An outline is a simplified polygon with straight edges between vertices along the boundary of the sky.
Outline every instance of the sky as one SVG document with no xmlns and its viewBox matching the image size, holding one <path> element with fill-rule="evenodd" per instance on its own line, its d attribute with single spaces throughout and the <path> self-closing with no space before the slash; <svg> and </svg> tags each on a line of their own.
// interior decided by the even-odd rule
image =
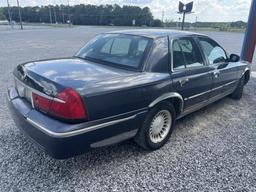
<svg viewBox="0 0 256 192">
<path fill-rule="evenodd" d="M 239 21 L 237 20 L 247 21 L 251 0 L 194 0 L 194 13 L 188 16 L 187 17 L 186 21 L 194 22 L 197 19 L 199 21 L 223 22 L 230 21 Z M 162 14 L 164 11 L 164 20 L 172 20 L 177 21 L 182 15 L 177 14 L 178 6 L 178 0 L 69 0 L 71 5 L 78 4 L 93 4 L 97 5 L 102 4 L 109 4 L 130 5 L 134 5 L 142 7 L 149 7 L 153 14 L 154 18 L 162 19 Z M 22 7 L 27 6 L 36 6 L 52 4 L 67 4 L 68 0 L 19 0 Z M 0 7 L 7 6 L 6 0 L 0 0 Z M 13 6 L 17 5 L 17 0 L 9 0 L 10 5 Z M 182 2 L 186 3 L 191 1 L 186 0 L 182 0 Z"/>
</svg>

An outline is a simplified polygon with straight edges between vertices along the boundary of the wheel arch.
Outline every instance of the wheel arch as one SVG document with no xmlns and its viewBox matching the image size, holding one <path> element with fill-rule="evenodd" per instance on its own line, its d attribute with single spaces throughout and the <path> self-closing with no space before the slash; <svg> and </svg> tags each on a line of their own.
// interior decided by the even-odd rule
<svg viewBox="0 0 256 192">
<path fill-rule="evenodd" d="M 153 101 L 149 104 L 149 108 L 151 108 L 160 103 L 164 101 L 165 101 L 169 102 L 173 104 L 176 111 L 176 115 L 178 116 L 183 111 L 184 103 L 183 97 L 178 93 L 176 92 L 169 92 L 171 93 L 166 93 L 158 97 Z"/>
<path fill-rule="evenodd" d="M 247 70 L 246 68 L 243 74 L 245 78 L 244 81 L 244 85 L 245 85 L 249 82 L 250 76 L 250 71 L 247 67 Z"/>
</svg>

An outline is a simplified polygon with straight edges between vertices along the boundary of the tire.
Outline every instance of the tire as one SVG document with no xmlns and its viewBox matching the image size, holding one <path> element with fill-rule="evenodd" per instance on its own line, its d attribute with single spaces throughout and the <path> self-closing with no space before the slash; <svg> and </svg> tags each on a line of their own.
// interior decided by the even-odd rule
<svg viewBox="0 0 256 192">
<path fill-rule="evenodd" d="M 139 130 L 135 137 L 135 141 L 138 145 L 147 150 L 155 150 L 161 148 L 168 140 L 170 136 L 175 125 L 176 119 L 176 113 L 175 109 L 171 103 L 167 102 L 161 102 L 163 103 L 159 104 L 150 110 L 146 117 L 142 127 Z M 157 136 L 156 132 L 160 134 Z M 169 116 L 171 119 L 168 121 Z M 161 134 L 162 138 L 160 136 Z M 156 136 L 155 138 L 153 137 Z"/>
<path fill-rule="evenodd" d="M 230 96 L 233 100 L 234 99 L 238 100 L 242 98 L 244 85 L 245 79 L 244 75 L 243 77 L 242 75 L 241 79 L 240 79 L 236 89 L 234 91 Z"/>
</svg>

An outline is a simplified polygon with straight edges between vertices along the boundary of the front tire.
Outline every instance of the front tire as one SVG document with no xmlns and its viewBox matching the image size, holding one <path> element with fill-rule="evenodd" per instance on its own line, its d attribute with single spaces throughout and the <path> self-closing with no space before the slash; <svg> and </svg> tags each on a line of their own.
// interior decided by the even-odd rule
<svg viewBox="0 0 256 192">
<path fill-rule="evenodd" d="M 170 136 L 175 125 L 176 118 L 176 114 L 175 109 L 171 103 L 167 102 L 161 102 L 163 103 L 159 104 L 150 110 L 146 117 L 143 125 L 139 130 L 135 138 L 136 143 L 142 147 L 143 148 L 149 150 L 155 150 L 161 148 L 168 140 Z"/>
<path fill-rule="evenodd" d="M 244 84 L 245 80 L 245 76 L 243 75 L 241 79 L 240 79 L 236 89 L 234 91 L 230 96 L 232 98 L 238 100 L 242 98 L 244 85 L 245 83 Z"/>
</svg>

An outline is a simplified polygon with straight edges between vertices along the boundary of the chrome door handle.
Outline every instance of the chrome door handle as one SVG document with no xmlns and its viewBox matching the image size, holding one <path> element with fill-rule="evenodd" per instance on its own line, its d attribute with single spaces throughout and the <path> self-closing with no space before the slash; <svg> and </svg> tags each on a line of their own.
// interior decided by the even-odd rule
<svg viewBox="0 0 256 192">
<path fill-rule="evenodd" d="M 179 80 L 180 85 L 182 86 L 188 82 L 190 81 L 188 80 L 190 79 L 187 78 Z"/>
<path fill-rule="evenodd" d="M 218 71 L 214 71 L 213 74 L 215 78 L 218 78 L 220 74 L 220 72 Z"/>
</svg>

